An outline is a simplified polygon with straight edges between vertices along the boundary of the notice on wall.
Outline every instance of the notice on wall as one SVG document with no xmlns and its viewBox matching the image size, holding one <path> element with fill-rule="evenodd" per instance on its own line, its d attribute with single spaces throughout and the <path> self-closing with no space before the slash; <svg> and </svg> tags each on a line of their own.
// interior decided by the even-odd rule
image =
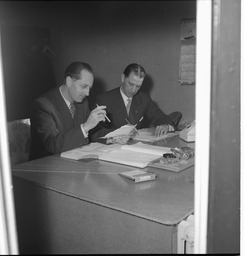
<svg viewBox="0 0 244 256">
<path fill-rule="evenodd" d="M 179 81 L 181 85 L 195 85 L 195 77 L 196 55 L 196 24 L 195 19 L 184 19 L 182 20 L 181 21 L 181 25 L 180 56 Z"/>
</svg>

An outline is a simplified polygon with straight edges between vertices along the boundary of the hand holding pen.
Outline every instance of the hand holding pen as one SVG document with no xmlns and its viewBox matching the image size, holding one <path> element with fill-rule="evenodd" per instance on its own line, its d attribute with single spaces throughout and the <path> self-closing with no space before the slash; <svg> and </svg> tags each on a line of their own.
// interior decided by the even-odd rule
<svg viewBox="0 0 244 256">
<path fill-rule="evenodd" d="M 106 115 L 106 106 L 97 106 L 97 108 L 96 108 L 91 111 L 89 116 L 87 120 L 83 125 L 83 127 L 85 130 L 87 132 L 93 128 L 101 121 L 105 121 Z"/>
<path fill-rule="evenodd" d="M 134 129 L 132 130 L 132 134 L 130 135 L 133 135 L 138 134 L 138 129 L 137 131 L 136 126 L 143 120 L 143 116 L 142 116 L 136 125 L 133 126 L 135 126 Z M 128 124 L 131 125 L 133 125 L 127 120 L 129 119 L 125 119 Z M 136 134 L 134 134 L 134 133 L 135 133 Z"/>
<path fill-rule="evenodd" d="M 111 122 L 109 118 L 107 116 L 105 112 L 105 117 L 108 122 Z M 99 109 L 100 106 L 97 104 L 96 105 Z"/>
</svg>

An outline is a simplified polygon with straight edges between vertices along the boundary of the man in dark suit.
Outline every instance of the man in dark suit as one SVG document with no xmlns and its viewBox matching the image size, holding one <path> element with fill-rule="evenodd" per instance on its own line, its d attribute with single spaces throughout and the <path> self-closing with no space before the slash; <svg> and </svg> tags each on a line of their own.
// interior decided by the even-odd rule
<svg viewBox="0 0 244 256">
<path fill-rule="evenodd" d="M 136 123 L 138 129 L 145 128 L 146 122 L 147 119 L 155 128 L 155 135 L 160 136 L 165 134 L 170 131 L 174 131 L 182 115 L 180 112 L 175 112 L 171 114 L 172 119 L 161 110 L 152 100 L 149 95 L 141 91 L 140 90 L 146 74 L 144 68 L 138 64 L 133 63 L 126 67 L 121 77 L 122 83 L 118 88 L 113 89 L 98 96 L 96 102 L 100 105 L 105 105 L 108 118 L 111 120 L 111 123 L 105 122 L 102 125 L 101 123 L 91 131 L 92 136 L 91 138 L 95 141 L 109 132 L 118 128 L 128 123 L 135 125 Z"/>
<path fill-rule="evenodd" d="M 81 62 L 73 62 L 65 69 L 65 81 L 63 85 L 58 86 L 47 92 L 34 101 L 31 117 L 31 147 L 30 160 L 46 156 L 52 154 L 60 153 L 89 143 L 88 138 L 88 132 L 93 128 L 101 121 L 105 121 L 106 110 L 105 112 L 106 105 L 97 107 L 90 112 L 88 105 L 87 97 L 93 85 L 94 79 L 93 71 L 89 64 Z"/>
</svg>

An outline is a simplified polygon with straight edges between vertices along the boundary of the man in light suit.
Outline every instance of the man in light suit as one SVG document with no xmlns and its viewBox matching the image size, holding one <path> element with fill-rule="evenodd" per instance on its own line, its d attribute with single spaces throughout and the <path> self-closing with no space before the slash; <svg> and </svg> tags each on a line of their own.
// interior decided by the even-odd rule
<svg viewBox="0 0 244 256">
<path fill-rule="evenodd" d="M 160 136 L 165 134 L 170 131 L 174 131 L 182 115 L 180 112 L 175 112 L 168 116 L 153 102 L 149 95 L 141 91 L 140 90 L 146 74 L 144 68 L 138 64 L 132 63 L 125 68 L 121 78 L 122 84 L 118 87 L 98 96 L 96 102 L 100 105 L 105 105 L 108 118 L 112 121 L 110 122 L 101 123 L 91 131 L 92 136 L 91 138 L 95 141 L 109 132 L 129 123 L 134 125 L 137 124 L 137 128 L 145 128 L 145 121 L 148 120 L 155 128 L 155 135 Z"/>
<path fill-rule="evenodd" d="M 105 112 L 106 105 L 97 107 L 90 112 L 88 105 L 87 97 L 93 85 L 94 79 L 93 71 L 89 64 L 81 62 L 73 62 L 65 69 L 65 82 L 60 86 L 58 86 L 47 92 L 34 101 L 31 117 L 31 147 L 30 160 L 53 154 L 60 153 L 89 143 L 88 136 L 89 131 L 97 125 L 101 121 L 105 121 L 106 110 Z"/>
</svg>

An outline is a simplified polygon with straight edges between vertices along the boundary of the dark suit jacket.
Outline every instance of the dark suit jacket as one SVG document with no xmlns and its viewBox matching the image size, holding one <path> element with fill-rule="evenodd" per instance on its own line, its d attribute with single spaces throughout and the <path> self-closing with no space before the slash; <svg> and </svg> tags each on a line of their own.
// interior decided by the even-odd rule
<svg viewBox="0 0 244 256">
<path fill-rule="evenodd" d="M 171 120 L 152 100 L 149 95 L 141 91 L 140 91 L 135 95 L 133 96 L 131 105 L 130 109 L 129 118 L 127 115 L 126 108 L 122 97 L 120 91 L 120 87 L 118 87 L 98 96 L 96 101 L 98 105 L 105 105 L 107 106 L 106 110 L 108 118 L 111 120 L 111 123 L 107 122 L 100 122 L 98 126 L 94 128 L 91 132 L 92 136 L 91 137 L 92 141 L 96 141 L 99 137 L 103 136 L 109 132 L 122 126 L 127 124 L 126 119 L 132 124 L 137 124 L 138 122 L 137 129 L 148 127 L 149 123 L 156 127 L 157 125 L 166 124 L 174 125 Z M 142 122 L 138 123 L 141 117 L 143 117 Z"/>
<path fill-rule="evenodd" d="M 55 87 L 34 101 L 31 117 L 31 147 L 30 160 L 53 154 L 60 153 L 67 150 L 87 144 L 88 144 L 88 139 L 84 137 L 84 136 L 79 125 L 86 121 L 90 113 L 87 99 L 85 98 L 82 103 L 76 103 L 76 114 L 75 119 L 72 119 L 70 112 L 66 104 L 59 91 L 59 87 Z"/>
</svg>

